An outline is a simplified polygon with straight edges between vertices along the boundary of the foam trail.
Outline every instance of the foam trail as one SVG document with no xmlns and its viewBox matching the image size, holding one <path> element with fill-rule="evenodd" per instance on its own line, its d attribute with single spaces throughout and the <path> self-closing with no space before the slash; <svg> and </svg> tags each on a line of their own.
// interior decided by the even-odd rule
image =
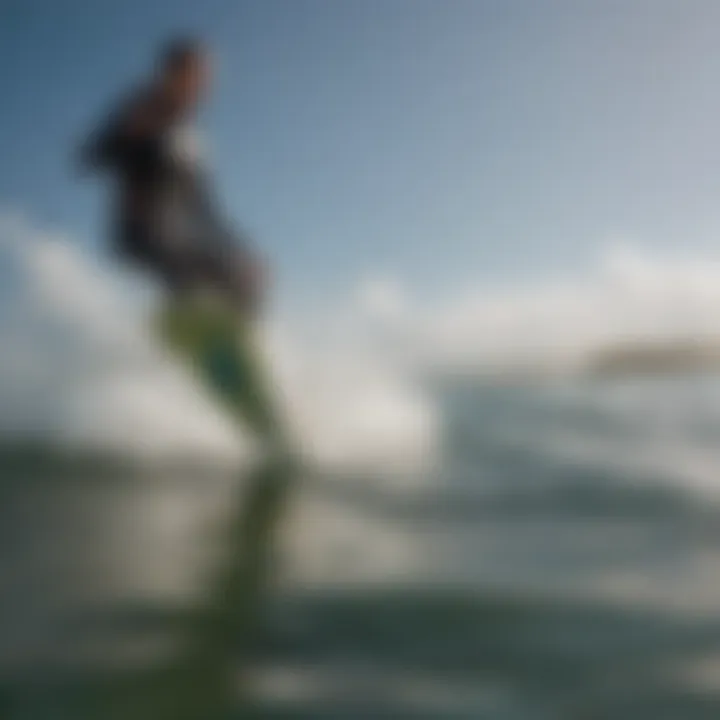
<svg viewBox="0 0 720 720">
<path fill-rule="evenodd" d="M 152 457 L 191 453 L 222 459 L 234 458 L 248 450 L 248 442 L 236 433 L 218 409 L 146 332 L 154 294 L 145 285 L 101 263 L 68 239 L 38 230 L 24 219 L 4 217 L 0 229 L 0 260 L 14 280 L 0 312 L 5 351 L 0 361 L 0 423 L 4 434 L 65 443 L 96 446 Z M 275 322 L 268 336 L 268 357 L 282 383 L 281 391 L 288 404 L 293 423 L 316 462 L 334 466 L 416 464 L 426 456 L 435 432 L 433 410 L 420 393 L 379 358 L 369 358 L 335 347 L 311 348 L 299 332 L 291 335 L 283 322 Z"/>
</svg>

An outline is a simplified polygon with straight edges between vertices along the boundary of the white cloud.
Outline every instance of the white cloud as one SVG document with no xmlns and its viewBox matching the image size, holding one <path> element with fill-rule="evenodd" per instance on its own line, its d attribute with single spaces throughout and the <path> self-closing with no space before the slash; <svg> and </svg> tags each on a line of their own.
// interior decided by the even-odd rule
<svg viewBox="0 0 720 720">
<path fill-rule="evenodd" d="M 626 247 L 615 246 L 608 251 L 597 266 L 583 276 L 546 281 L 529 286 L 490 291 L 479 287 L 432 308 L 414 308 L 406 313 L 406 328 L 411 328 L 414 349 L 424 362 L 447 369 L 555 365 L 562 368 L 571 367 L 589 353 L 609 343 L 630 339 L 708 336 L 720 335 L 720 259 L 654 258 Z"/>
</svg>

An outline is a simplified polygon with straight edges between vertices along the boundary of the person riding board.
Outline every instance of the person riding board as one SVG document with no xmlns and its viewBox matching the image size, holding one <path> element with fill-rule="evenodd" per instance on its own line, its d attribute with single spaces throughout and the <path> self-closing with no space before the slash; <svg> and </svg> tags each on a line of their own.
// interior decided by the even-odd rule
<svg viewBox="0 0 720 720">
<path fill-rule="evenodd" d="M 192 120 L 210 80 L 210 58 L 207 49 L 195 39 L 182 38 L 171 41 L 161 52 L 155 76 L 146 84 L 128 94 L 81 145 L 79 162 L 82 170 L 108 173 L 115 181 L 114 244 L 120 258 L 158 278 L 169 293 L 158 326 L 164 339 L 194 365 L 223 403 L 263 437 L 286 440 L 287 432 L 274 407 L 273 393 L 249 333 L 262 305 L 266 285 L 259 261 L 239 234 L 231 230 L 216 206 L 208 178 L 192 140 Z M 205 303 L 208 295 L 221 302 Z M 242 347 L 237 340 L 241 324 Z"/>
<path fill-rule="evenodd" d="M 179 38 L 167 43 L 160 55 L 155 75 L 146 85 L 128 94 L 81 146 L 79 161 L 83 170 L 108 171 L 115 179 L 116 209 L 113 223 L 116 249 L 124 260 L 150 271 L 173 295 L 190 293 L 199 290 L 211 290 L 221 294 L 245 314 L 256 314 L 261 302 L 262 286 L 259 262 L 242 239 L 230 229 L 216 206 L 208 177 L 199 156 L 191 121 L 211 80 L 210 52 L 194 38 Z"/>
</svg>

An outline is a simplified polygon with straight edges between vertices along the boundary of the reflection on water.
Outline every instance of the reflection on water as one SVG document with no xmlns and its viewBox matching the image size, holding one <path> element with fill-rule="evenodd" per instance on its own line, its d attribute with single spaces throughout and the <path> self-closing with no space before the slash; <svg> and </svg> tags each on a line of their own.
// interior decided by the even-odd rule
<svg viewBox="0 0 720 720">
<path fill-rule="evenodd" d="M 282 461 L 270 461 L 258 468 L 250 478 L 243 500 L 235 502 L 222 537 L 222 555 L 215 573 L 207 579 L 207 597 L 192 609 L 179 625 L 181 639 L 167 664 L 136 680 L 120 685 L 110 703 L 113 708 L 122 702 L 127 717 L 148 718 L 221 718 L 241 709 L 245 701 L 245 661 L 259 634 L 263 593 L 272 564 L 273 540 L 289 488 L 292 468 Z M 132 711 L 127 705 L 133 701 Z"/>
<path fill-rule="evenodd" d="M 720 505 L 708 497 L 616 465 L 613 455 L 568 458 L 567 448 L 527 441 L 522 423 L 534 410 L 516 393 L 503 398 L 499 392 L 484 398 L 452 423 L 441 474 L 424 482 L 395 484 L 379 476 L 352 479 L 299 472 L 280 462 L 267 462 L 235 475 L 198 467 L 144 470 L 102 457 L 66 457 L 37 450 L 3 452 L 0 491 L 0 717 L 16 720 L 279 718 L 406 718 L 516 720 L 700 720 L 720 718 Z M 557 404 L 537 428 L 543 437 L 564 423 L 597 439 L 603 436 L 589 415 L 563 414 Z"/>
<path fill-rule="evenodd" d="M 221 718 L 242 706 L 244 661 L 259 633 L 263 591 L 271 570 L 275 535 L 293 478 L 292 466 L 283 460 L 266 461 L 240 480 L 216 476 L 202 489 L 194 478 L 130 477 L 118 467 L 97 468 L 80 461 L 69 484 L 51 474 L 49 467 L 31 460 L 22 479 L 5 484 L 5 551 L 8 571 L 3 581 L 3 653 L 5 717 L 16 718 Z M 191 550 L 187 538 L 203 539 L 209 547 L 199 557 L 181 556 Z"/>
</svg>

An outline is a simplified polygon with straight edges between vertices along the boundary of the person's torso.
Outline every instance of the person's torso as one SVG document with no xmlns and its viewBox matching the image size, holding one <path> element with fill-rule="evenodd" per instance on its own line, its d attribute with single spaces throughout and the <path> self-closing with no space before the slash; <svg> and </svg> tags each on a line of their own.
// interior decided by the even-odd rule
<svg viewBox="0 0 720 720">
<path fill-rule="evenodd" d="M 197 223 L 196 198 L 198 187 L 202 184 L 203 168 L 201 145 L 198 132 L 191 120 L 179 119 L 168 123 L 157 131 L 149 135 L 125 139 L 119 147 L 114 164 L 117 186 L 116 215 L 121 224 L 141 225 L 155 233 L 161 233 L 165 238 L 180 242 L 197 231 L 194 227 Z"/>
</svg>

